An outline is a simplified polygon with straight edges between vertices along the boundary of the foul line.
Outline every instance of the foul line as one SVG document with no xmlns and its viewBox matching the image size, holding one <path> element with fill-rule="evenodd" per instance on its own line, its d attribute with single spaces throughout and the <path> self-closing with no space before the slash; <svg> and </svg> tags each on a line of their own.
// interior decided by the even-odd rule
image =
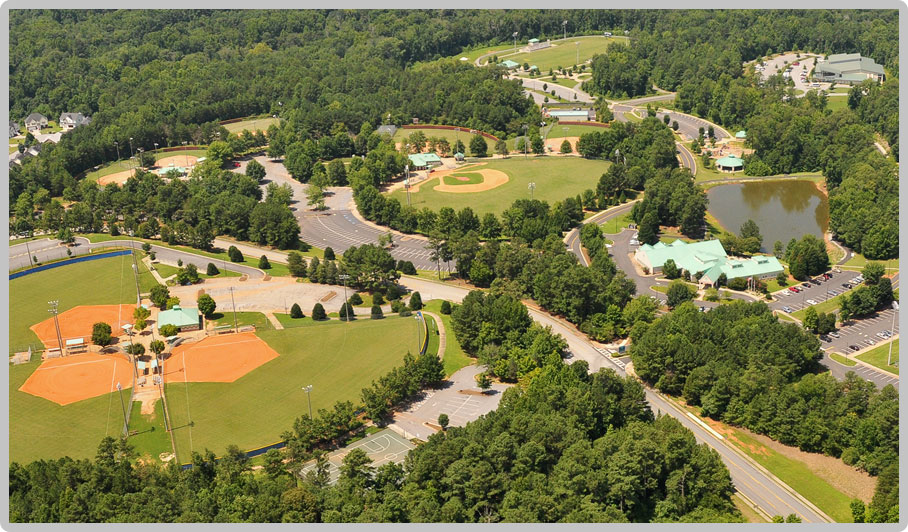
<svg viewBox="0 0 908 532">
<path fill-rule="evenodd" d="M 105 432 L 105 437 L 108 436 L 109 430 L 110 410 L 112 406 L 112 391 L 114 387 L 114 382 L 116 374 L 116 363 L 114 366 L 112 374 L 112 378 L 111 382 L 109 404 L 107 420 Z"/>
<path fill-rule="evenodd" d="M 95 361 L 90 361 L 76 362 L 68 364 L 60 365 L 56 365 L 48 367 L 40 367 L 35 370 L 50 370 L 66 368 L 74 366 L 87 364 L 98 363 L 104 363 L 109 361 L 107 360 L 93 360 Z M 114 368 L 116 369 L 116 364 L 114 364 Z"/>
</svg>

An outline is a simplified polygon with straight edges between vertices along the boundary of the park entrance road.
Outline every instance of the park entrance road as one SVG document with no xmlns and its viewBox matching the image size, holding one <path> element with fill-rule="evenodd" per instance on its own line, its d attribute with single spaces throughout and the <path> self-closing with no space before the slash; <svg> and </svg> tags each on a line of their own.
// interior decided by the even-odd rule
<svg viewBox="0 0 908 532">
<path fill-rule="evenodd" d="M 717 451 L 728 468 L 735 487 L 768 516 L 798 514 L 804 522 L 832 522 L 830 518 L 755 462 L 727 444 L 698 422 L 693 420 L 677 407 L 667 401 L 662 395 L 647 387 L 646 392 L 647 399 L 654 412 L 670 415 L 693 432 L 699 442 L 705 443 Z M 625 369 L 609 357 L 602 354 L 573 328 L 541 311 L 528 308 L 531 317 L 543 326 L 551 326 L 554 333 L 559 334 L 567 341 L 571 360 L 586 360 L 591 371 L 597 371 L 603 367 L 611 368 L 622 376 L 626 375 Z M 467 289 L 406 276 L 399 282 L 410 289 L 420 292 L 424 300 L 437 298 L 460 302 L 469 293 Z"/>
</svg>

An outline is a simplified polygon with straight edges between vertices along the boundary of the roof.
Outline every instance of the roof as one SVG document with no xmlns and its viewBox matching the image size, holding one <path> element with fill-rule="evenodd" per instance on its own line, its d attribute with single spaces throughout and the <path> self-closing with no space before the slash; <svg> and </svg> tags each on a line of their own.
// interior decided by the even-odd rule
<svg viewBox="0 0 908 532">
<path fill-rule="evenodd" d="M 672 259 L 678 267 L 693 273 L 705 271 L 720 261 L 725 261 L 727 257 L 726 253 L 720 242 L 716 239 L 691 243 L 687 243 L 679 239 L 669 244 L 659 242 L 654 245 L 643 244 L 638 250 L 646 255 L 652 268 L 662 267 L 667 259 Z"/>
<path fill-rule="evenodd" d="M 529 71 L 530 70 L 539 70 L 537 66 L 538 65 L 530 65 Z"/>
<path fill-rule="evenodd" d="M 735 136 L 736 138 L 740 138 L 741 139 L 746 138 L 746 132 L 745 130 L 741 130 L 737 132 L 736 131 Z"/>
<path fill-rule="evenodd" d="M 397 127 L 393 125 L 382 125 L 377 128 L 376 133 L 380 135 L 387 133 L 393 136 L 397 132 Z"/>
<path fill-rule="evenodd" d="M 533 39 L 529 39 L 528 43 L 531 44 L 540 42 L 539 41 L 539 39 L 535 38 L 531 38 Z"/>
<path fill-rule="evenodd" d="M 25 121 L 28 122 L 42 121 L 46 121 L 48 119 L 43 115 L 39 113 L 32 113 L 30 114 L 29 114 Z"/>
<path fill-rule="evenodd" d="M 747 259 L 732 259 L 718 263 L 709 270 L 704 273 L 703 277 L 712 282 L 716 281 L 724 272 L 727 279 L 731 279 L 745 277 L 757 277 L 772 274 L 777 274 L 785 269 L 775 256 L 767 255 L 758 255 Z"/>
<path fill-rule="evenodd" d="M 455 159 L 456 158 L 463 158 L 464 156 L 464 154 L 460 152 L 458 152 L 454 154 Z"/>
<path fill-rule="evenodd" d="M 507 68 L 514 68 L 520 65 L 518 63 L 510 60 L 506 60 L 498 64 L 506 67 Z"/>
<path fill-rule="evenodd" d="M 730 155 L 717 160 L 716 164 L 717 166 L 732 167 L 736 167 L 740 166 L 743 167 L 743 160 L 734 155 Z"/>
<path fill-rule="evenodd" d="M 862 57 L 855 52 L 854 54 L 834 54 L 829 56 L 828 60 L 818 63 L 816 67 L 816 72 L 827 72 L 843 74 L 862 72 L 868 72 L 880 75 L 884 74 L 883 67 L 870 58 Z"/>
<path fill-rule="evenodd" d="M 158 314 L 157 321 L 157 325 L 158 329 L 165 325 L 173 325 L 181 327 L 193 325 L 198 325 L 199 313 L 198 308 L 183 308 L 176 304 L 172 309 L 163 311 Z"/>
<path fill-rule="evenodd" d="M 441 160 L 439 156 L 433 152 L 428 153 L 422 153 L 412 154 L 408 156 L 411 162 L 415 166 L 425 166 L 429 163 L 436 163 L 441 164 Z"/>
<path fill-rule="evenodd" d="M 567 117 L 574 116 L 581 116 L 586 117 L 589 113 L 589 109 L 585 109 L 581 110 L 552 110 L 548 112 L 549 115 L 554 117 L 563 116 Z"/>
</svg>

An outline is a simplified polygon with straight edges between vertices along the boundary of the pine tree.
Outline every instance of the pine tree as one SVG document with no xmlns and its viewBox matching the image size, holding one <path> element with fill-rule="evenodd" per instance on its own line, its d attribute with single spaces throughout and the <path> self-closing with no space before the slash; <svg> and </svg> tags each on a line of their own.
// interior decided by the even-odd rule
<svg viewBox="0 0 908 532">
<path fill-rule="evenodd" d="M 305 317 L 298 303 L 294 303 L 290 311 L 290 317 L 294 319 L 299 319 Z M 316 309 L 313 309 L 313 313 L 314 311 Z"/>
</svg>

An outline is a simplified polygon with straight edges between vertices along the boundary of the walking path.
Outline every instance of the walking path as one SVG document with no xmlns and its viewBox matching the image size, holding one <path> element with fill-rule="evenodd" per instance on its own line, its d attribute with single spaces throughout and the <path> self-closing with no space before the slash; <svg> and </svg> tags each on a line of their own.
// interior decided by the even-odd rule
<svg viewBox="0 0 908 532">
<path fill-rule="evenodd" d="M 431 317 L 435 320 L 438 330 L 439 345 L 438 348 L 438 357 L 443 360 L 444 355 L 446 347 L 446 331 L 443 323 L 441 319 L 437 314 L 423 310 L 422 313 Z"/>
<path fill-rule="evenodd" d="M 281 330 L 284 328 L 282 323 L 277 319 L 273 312 L 264 312 L 265 316 L 267 317 L 269 321 L 276 330 Z"/>
</svg>

